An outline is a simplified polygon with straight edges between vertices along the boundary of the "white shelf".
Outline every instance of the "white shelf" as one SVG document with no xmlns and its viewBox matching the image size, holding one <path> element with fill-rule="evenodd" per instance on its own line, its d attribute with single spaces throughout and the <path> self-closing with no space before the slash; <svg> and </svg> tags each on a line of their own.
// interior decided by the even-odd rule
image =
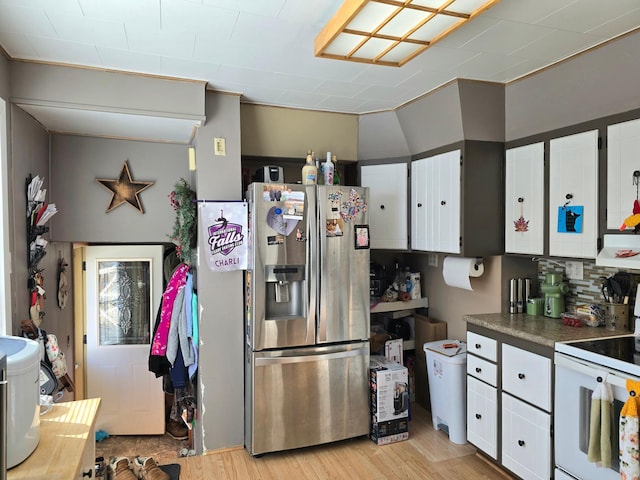
<svg viewBox="0 0 640 480">
<path fill-rule="evenodd" d="M 424 308 L 428 307 L 428 298 L 426 297 L 419 298 L 421 299 L 410 300 L 406 302 L 399 301 L 391 302 L 381 302 L 376 305 L 370 309 L 370 313 L 381 313 L 398 311 L 405 310 L 410 310 L 418 308 Z"/>
</svg>

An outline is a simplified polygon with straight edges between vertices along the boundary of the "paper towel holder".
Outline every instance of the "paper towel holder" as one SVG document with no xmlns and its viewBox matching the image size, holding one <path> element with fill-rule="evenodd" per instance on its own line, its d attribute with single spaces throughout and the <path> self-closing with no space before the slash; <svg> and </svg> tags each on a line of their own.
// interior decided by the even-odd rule
<svg viewBox="0 0 640 480">
<path fill-rule="evenodd" d="M 478 271 L 483 264 L 483 258 L 481 257 L 476 257 L 474 265 L 474 270 L 477 271 Z"/>
</svg>

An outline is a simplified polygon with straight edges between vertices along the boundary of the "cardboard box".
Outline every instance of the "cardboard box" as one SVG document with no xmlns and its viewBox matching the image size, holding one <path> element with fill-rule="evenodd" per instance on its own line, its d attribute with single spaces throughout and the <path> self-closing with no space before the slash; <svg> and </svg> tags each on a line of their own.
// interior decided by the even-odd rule
<svg viewBox="0 0 640 480">
<path fill-rule="evenodd" d="M 410 400 L 409 402 L 410 397 L 407 368 L 383 357 L 376 356 L 372 356 L 370 362 L 370 389 L 372 422 L 376 423 L 408 417 Z"/>
<path fill-rule="evenodd" d="M 428 379 L 426 367 L 426 355 L 422 347 L 426 343 L 438 340 L 443 340 L 447 338 L 447 326 L 446 322 L 417 314 L 414 316 L 415 323 L 415 401 L 426 409 L 430 411 L 430 399 L 428 385 Z"/>
<path fill-rule="evenodd" d="M 400 419 L 382 422 L 372 422 L 370 434 L 371 440 L 378 445 L 381 445 L 398 442 L 409 438 L 408 427 L 408 419 L 404 418 Z"/>
</svg>

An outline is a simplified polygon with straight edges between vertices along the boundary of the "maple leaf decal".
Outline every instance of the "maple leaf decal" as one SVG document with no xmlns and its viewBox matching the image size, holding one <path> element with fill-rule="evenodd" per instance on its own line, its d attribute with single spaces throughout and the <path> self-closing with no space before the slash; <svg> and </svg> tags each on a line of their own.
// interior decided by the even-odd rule
<svg viewBox="0 0 640 480">
<path fill-rule="evenodd" d="M 528 227 L 529 221 L 525 220 L 523 216 L 520 216 L 519 219 L 513 222 L 514 223 L 515 231 L 518 232 L 526 232 L 528 231 Z"/>
</svg>

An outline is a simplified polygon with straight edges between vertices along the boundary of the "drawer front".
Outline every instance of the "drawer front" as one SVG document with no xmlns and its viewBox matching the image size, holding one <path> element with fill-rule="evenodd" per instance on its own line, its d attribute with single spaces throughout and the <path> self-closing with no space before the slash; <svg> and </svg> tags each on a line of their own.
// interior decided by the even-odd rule
<svg viewBox="0 0 640 480">
<path fill-rule="evenodd" d="M 476 333 L 467 331 L 467 351 L 491 361 L 496 362 L 497 360 L 497 341 L 494 339 L 480 335 Z"/>
<path fill-rule="evenodd" d="M 551 372 L 552 364 L 550 359 L 507 344 L 502 344 L 502 390 L 522 399 L 546 411 L 551 413 Z"/>
<path fill-rule="evenodd" d="M 477 378 L 497 388 L 497 365 L 473 355 L 467 355 L 467 373 L 472 376 Z"/>
<path fill-rule="evenodd" d="M 497 438 L 498 440 L 497 427 L 498 418 L 497 411 L 497 389 L 490 386 L 472 377 L 467 377 L 467 440 L 481 450 L 493 458 L 497 460 Z"/>
<path fill-rule="evenodd" d="M 502 393 L 502 464 L 507 468 L 522 478 L 530 479 L 549 480 L 551 473 L 551 415 L 524 403 L 507 394 Z"/>
</svg>

